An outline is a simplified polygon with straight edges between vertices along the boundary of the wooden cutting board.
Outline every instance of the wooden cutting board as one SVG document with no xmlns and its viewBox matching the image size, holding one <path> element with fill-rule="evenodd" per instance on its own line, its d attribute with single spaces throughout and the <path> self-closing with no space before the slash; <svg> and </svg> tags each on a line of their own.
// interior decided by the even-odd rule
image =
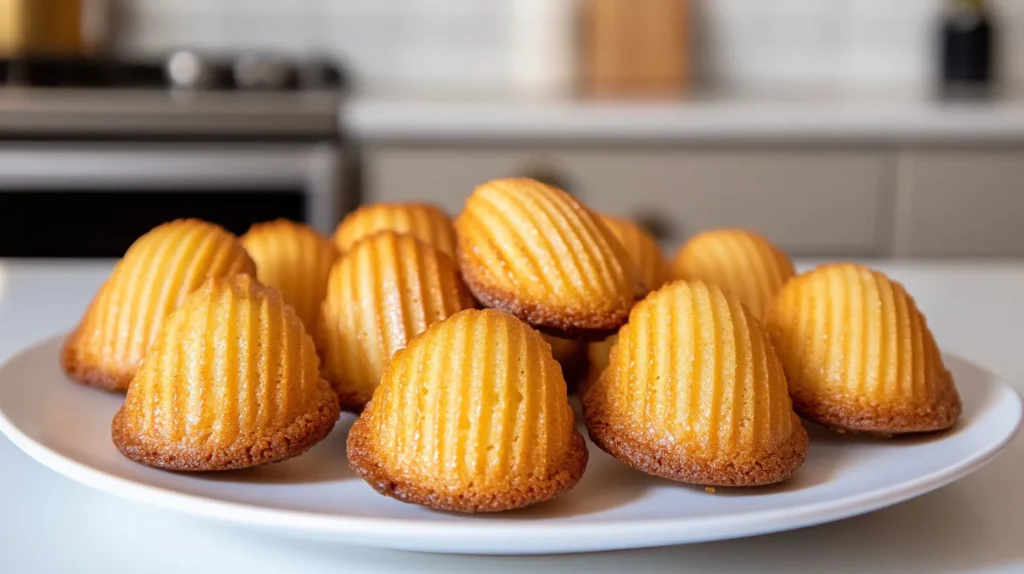
<svg viewBox="0 0 1024 574">
<path fill-rule="evenodd" d="M 28 55 L 70 55 L 77 54 L 83 49 L 81 0 L 0 0 L 0 57 L 14 57 Z"/>
<path fill-rule="evenodd" d="M 691 82 L 691 46 L 690 42 L 691 0 L 585 0 L 581 17 L 582 54 L 581 73 L 583 91 L 592 95 L 672 95 L 687 91 Z"/>
</svg>

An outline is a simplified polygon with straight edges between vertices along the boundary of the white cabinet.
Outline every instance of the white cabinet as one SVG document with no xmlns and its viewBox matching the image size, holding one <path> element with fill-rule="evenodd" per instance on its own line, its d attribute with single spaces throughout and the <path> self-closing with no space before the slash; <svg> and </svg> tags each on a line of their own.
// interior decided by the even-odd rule
<svg viewBox="0 0 1024 574">
<path fill-rule="evenodd" d="M 390 145 L 369 145 L 365 150 L 365 201 L 398 201 L 428 198 L 456 214 L 473 187 L 491 178 L 521 175 L 543 176 L 555 180 L 596 209 L 638 218 L 665 232 L 662 238 L 667 247 L 674 247 L 691 234 L 713 227 L 738 226 L 759 230 L 794 255 L 859 256 L 886 254 L 889 248 L 891 218 L 881 215 L 891 208 L 886 182 L 887 155 L 871 150 L 753 148 L 749 149 L 601 147 L 557 148 Z"/>
<path fill-rule="evenodd" d="M 537 165 L 544 154 L 533 155 L 525 150 L 498 150 L 467 148 L 386 146 L 364 148 L 364 183 L 363 200 L 367 202 L 428 200 L 442 206 L 453 215 L 461 210 L 466 198 L 476 186 L 490 179 L 526 174 L 532 165 Z"/>
<path fill-rule="evenodd" d="M 1024 256 L 1024 149 L 972 149 L 968 150 L 921 150 L 905 151 L 900 154 L 896 212 L 895 254 L 901 256 Z"/>
</svg>

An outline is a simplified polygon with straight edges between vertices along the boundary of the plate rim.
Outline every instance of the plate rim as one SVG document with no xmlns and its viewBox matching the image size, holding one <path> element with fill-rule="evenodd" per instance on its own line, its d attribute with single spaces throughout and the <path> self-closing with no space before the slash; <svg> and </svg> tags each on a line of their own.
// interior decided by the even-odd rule
<svg viewBox="0 0 1024 574">
<path fill-rule="evenodd" d="M 11 420 L 0 402 L 0 431 L 27 456 L 56 473 L 95 490 L 133 502 L 223 522 L 274 529 L 345 536 L 349 542 L 361 546 L 446 553 L 509 554 L 509 548 L 521 544 L 514 554 L 562 553 L 616 549 L 620 550 L 724 540 L 798 529 L 872 512 L 936 490 L 976 471 L 997 457 L 1021 430 L 1024 406 L 1020 393 L 992 371 L 956 354 L 942 353 L 986 374 L 1003 401 L 1010 401 L 1015 420 L 1002 438 L 955 464 L 894 486 L 845 497 L 792 507 L 752 511 L 742 514 L 700 518 L 701 533 L 688 532 L 696 520 L 692 518 L 623 519 L 618 521 L 572 524 L 547 524 L 534 520 L 491 518 L 485 521 L 466 521 L 351 516 L 275 508 L 219 499 L 139 482 L 94 467 L 59 452 L 29 436 Z M 69 333 L 61 333 L 30 344 L 0 361 L 0 371 L 35 351 L 63 340 Z M 394 539 L 395 533 L 413 531 L 415 540 Z M 494 542 L 496 529 L 501 531 L 500 543 L 489 549 L 485 544 Z M 469 551 L 443 549 L 457 546 L 466 547 L 475 544 L 482 545 Z M 564 536 L 566 528 L 572 528 L 573 537 Z M 688 531 L 674 534 L 673 526 Z"/>
</svg>

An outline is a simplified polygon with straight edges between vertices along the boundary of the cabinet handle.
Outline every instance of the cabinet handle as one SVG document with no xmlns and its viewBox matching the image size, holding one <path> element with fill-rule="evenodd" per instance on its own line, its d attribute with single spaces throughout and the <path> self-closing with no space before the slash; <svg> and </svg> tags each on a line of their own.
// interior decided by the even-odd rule
<svg viewBox="0 0 1024 574">
<path fill-rule="evenodd" d="M 544 165 L 534 167 L 523 170 L 523 177 L 527 177 L 558 188 L 574 196 L 579 197 L 579 193 L 572 184 L 570 179 L 556 169 L 552 167 Z"/>
<path fill-rule="evenodd" d="M 640 212 L 633 215 L 632 218 L 638 225 L 649 233 L 654 239 L 660 243 L 669 241 L 677 237 L 681 230 L 669 219 L 655 212 Z"/>
</svg>

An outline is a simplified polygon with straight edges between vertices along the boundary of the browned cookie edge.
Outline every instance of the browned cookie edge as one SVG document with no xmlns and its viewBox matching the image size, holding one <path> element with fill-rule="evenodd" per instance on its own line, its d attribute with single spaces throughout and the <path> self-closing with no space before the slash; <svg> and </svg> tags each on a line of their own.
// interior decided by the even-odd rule
<svg viewBox="0 0 1024 574">
<path fill-rule="evenodd" d="M 350 468 L 380 494 L 405 502 L 451 512 L 470 513 L 497 512 L 521 508 L 548 500 L 560 493 L 571 489 L 583 475 L 589 456 L 583 436 L 574 429 L 569 455 L 562 466 L 544 480 L 515 483 L 507 490 L 487 492 L 454 492 L 439 489 L 389 474 L 377 454 L 372 438 L 372 424 L 368 415 L 356 420 L 348 434 L 347 451 Z"/>
<path fill-rule="evenodd" d="M 111 424 L 112 439 L 116 447 L 125 457 L 144 465 L 174 471 L 210 471 L 240 469 L 288 459 L 300 455 L 325 438 L 332 430 L 340 414 L 340 408 L 337 396 L 325 380 L 320 379 L 319 400 L 308 412 L 297 419 L 289 426 L 269 436 L 256 436 L 244 444 L 201 452 L 178 449 L 176 445 L 159 445 L 140 440 L 127 429 L 124 423 L 124 407 L 118 410 Z"/>
<path fill-rule="evenodd" d="M 759 486 L 780 482 L 790 477 L 805 461 L 809 447 L 809 435 L 798 420 L 789 441 L 768 455 L 756 458 L 738 458 L 727 460 L 711 460 L 690 456 L 685 453 L 637 438 L 627 430 L 610 422 L 608 414 L 601 406 L 596 393 L 588 393 L 582 398 L 585 423 L 591 440 L 600 448 L 621 461 L 645 473 L 684 483 L 711 486 Z"/>
</svg>

